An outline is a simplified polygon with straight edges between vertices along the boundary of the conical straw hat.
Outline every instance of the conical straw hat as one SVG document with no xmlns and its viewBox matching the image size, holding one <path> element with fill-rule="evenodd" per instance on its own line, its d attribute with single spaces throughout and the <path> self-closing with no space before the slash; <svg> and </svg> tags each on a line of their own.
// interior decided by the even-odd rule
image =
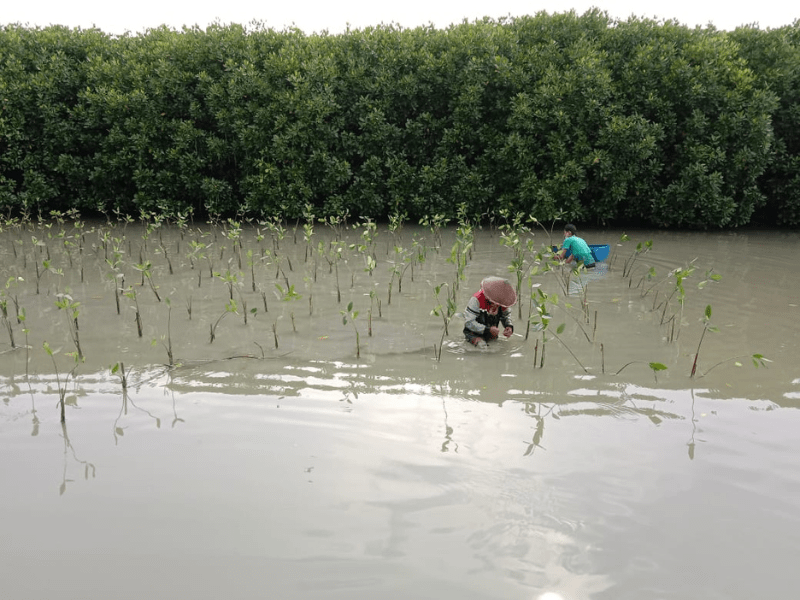
<svg viewBox="0 0 800 600">
<path fill-rule="evenodd" d="M 481 287 L 485 296 L 488 300 L 505 308 L 513 306 L 517 302 L 516 292 L 508 280 L 500 277 L 490 276 L 482 280 Z"/>
</svg>

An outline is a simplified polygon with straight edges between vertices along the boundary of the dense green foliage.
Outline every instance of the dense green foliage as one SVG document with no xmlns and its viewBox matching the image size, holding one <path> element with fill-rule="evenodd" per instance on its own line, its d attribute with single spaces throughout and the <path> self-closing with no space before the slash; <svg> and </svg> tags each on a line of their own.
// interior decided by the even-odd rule
<svg viewBox="0 0 800 600">
<path fill-rule="evenodd" d="M 766 223 L 800 224 L 800 23 L 775 30 L 744 28 L 731 33 L 634 18 L 618 22 L 599 11 L 467 22 L 444 30 L 382 26 L 333 36 L 232 25 L 177 31 L 165 28 L 115 38 L 100 31 L 62 28 L 29 29 L 13 25 L 0 28 L 0 210 L 35 214 L 55 210 L 186 213 L 273 215 L 295 218 L 305 214 L 383 217 L 404 212 L 410 219 L 435 214 L 453 216 L 460 207 L 473 216 L 495 215 L 500 207 L 548 220 L 558 214 L 575 221 L 689 227 L 743 226 L 756 216 Z"/>
</svg>

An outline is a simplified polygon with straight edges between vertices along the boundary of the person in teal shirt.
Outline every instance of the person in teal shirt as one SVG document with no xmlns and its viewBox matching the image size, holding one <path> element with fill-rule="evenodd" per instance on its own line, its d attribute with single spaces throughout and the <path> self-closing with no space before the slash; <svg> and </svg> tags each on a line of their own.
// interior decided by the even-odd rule
<svg viewBox="0 0 800 600">
<path fill-rule="evenodd" d="M 581 238 L 577 236 L 577 228 L 572 224 L 568 224 L 564 226 L 564 241 L 562 247 L 556 254 L 558 258 L 563 259 L 568 251 L 572 254 L 565 259 L 565 264 L 576 263 L 583 263 L 583 266 L 588 269 L 595 267 L 595 260 L 587 243 Z"/>
</svg>

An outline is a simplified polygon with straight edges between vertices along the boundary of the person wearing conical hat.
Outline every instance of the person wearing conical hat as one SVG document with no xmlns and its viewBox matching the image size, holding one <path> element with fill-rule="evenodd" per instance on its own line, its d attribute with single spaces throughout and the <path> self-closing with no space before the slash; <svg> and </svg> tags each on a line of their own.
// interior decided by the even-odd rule
<svg viewBox="0 0 800 600">
<path fill-rule="evenodd" d="M 510 337 L 513 332 L 513 324 L 510 307 L 514 305 L 517 299 L 515 290 L 508 280 L 500 277 L 491 276 L 483 279 L 480 290 L 469 299 L 465 312 L 465 324 L 463 332 L 467 341 L 480 348 L 486 348 L 489 340 L 497 339 L 500 333 L 500 323 L 504 327 L 502 334 L 506 337 Z"/>
</svg>

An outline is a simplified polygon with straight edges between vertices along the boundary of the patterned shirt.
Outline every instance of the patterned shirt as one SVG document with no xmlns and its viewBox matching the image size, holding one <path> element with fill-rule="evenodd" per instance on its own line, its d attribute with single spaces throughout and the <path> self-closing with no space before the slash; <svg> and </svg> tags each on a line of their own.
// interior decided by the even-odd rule
<svg viewBox="0 0 800 600">
<path fill-rule="evenodd" d="M 465 319 L 464 335 L 475 335 L 488 338 L 490 326 L 499 326 L 500 322 L 505 327 L 513 327 L 510 308 L 499 308 L 496 314 L 492 315 L 484 308 L 482 308 L 479 296 L 483 296 L 482 292 L 478 292 L 469 299 L 464 315 Z M 488 304 L 484 299 L 484 305 Z"/>
</svg>

